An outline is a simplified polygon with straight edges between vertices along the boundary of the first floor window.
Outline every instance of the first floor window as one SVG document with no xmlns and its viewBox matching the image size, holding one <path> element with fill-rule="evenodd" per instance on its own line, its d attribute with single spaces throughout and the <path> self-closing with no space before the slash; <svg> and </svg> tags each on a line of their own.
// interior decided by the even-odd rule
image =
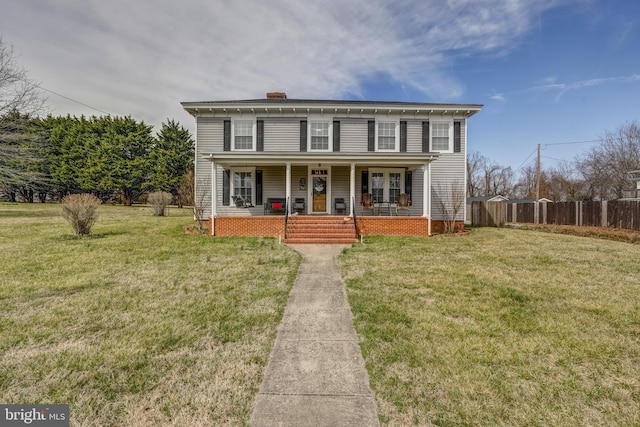
<svg viewBox="0 0 640 427">
<path fill-rule="evenodd" d="M 253 150 L 253 121 L 249 120 L 236 120 L 234 123 L 234 148 L 237 150 Z"/>
<path fill-rule="evenodd" d="M 388 200 L 392 202 L 396 202 L 397 201 L 402 189 L 401 186 L 401 173 L 397 172 L 389 172 L 389 183 L 388 196 Z"/>
<path fill-rule="evenodd" d="M 433 151 L 445 152 L 450 151 L 449 124 L 450 123 L 432 123 L 432 147 Z"/>
<path fill-rule="evenodd" d="M 242 196 L 247 202 L 252 203 L 253 181 L 253 171 L 235 171 L 233 174 L 233 196 Z"/>
<path fill-rule="evenodd" d="M 385 169 L 370 169 L 371 185 L 371 192 L 375 202 L 377 203 L 384 202 L 396 203 L 400 194 L 404 192 L 404 169 L 385 168 Z"/>
<path fill-rule="evenodd" d="M 392 151 L 396 149 L 396 145 L 395 130 L 396 125 L 395 122 L 378 122 L 378 150 Z"/>
<path fill-rule="evenodd" d="M 371 175 L 372 182 L 371 185 L 371 190 L 373 198 L 375 202 L 380 202 L 384 201 L 384 172 L 372 172 Z"/>
<path fill-rule="evenodd" d="M 310 150 L 329 150 L 329 123 L 315 122 L 311 122 L 311 143 Z"/>
</svg>

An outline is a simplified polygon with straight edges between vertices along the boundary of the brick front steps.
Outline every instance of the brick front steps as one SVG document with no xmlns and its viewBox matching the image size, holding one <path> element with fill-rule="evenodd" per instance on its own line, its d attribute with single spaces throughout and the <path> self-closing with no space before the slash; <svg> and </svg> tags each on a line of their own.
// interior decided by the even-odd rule
<svg viewBox="0 0 640 427">
<path fill-rule="evenodd" d="M 287 226 L 285 243 L 289 243 L 298 244 L 302 243 L 317 244 L 349 244 L 357 241 L 353 220 L 353 218 L 337 216 L 313 216 L 289 216 Z"/>
</svg>

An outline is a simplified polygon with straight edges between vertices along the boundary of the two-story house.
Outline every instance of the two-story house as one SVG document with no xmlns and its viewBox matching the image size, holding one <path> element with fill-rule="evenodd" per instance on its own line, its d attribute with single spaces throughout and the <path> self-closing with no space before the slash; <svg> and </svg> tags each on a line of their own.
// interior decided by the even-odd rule
<svg viewBox="0 0 640 427">
<path fill-rule="evenodd" d="M 197 205 L 202 208 L 212 235 L 282 236 L 293 242 L 291 222 L 299 224 L 301 220 L 340 223 L 362 235 L 390 234 L 427 236 L 442 229 L 447 218 L 462 228 L 465 214 L 467 119 L 482 109 L 482 105 L 288 99 L 283 92 L 268 93 L 266 99 L 200 102 L 182 102 L 183 107 L 196 119 L 195 193 Z M 459 198 L 462 206 L 452 219 L 450 207 Z M 330 231 L 315 224 L 317 237 L 331 235 Z"/>
</svg>

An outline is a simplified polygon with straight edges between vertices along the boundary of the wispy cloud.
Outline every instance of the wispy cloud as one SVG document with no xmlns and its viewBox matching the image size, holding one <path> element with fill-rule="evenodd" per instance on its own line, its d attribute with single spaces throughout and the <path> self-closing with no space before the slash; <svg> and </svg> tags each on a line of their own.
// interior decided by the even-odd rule
<svg viewBox="0 0 640 427">
<path fill-rule="evenodd" d="M 558 92 L 555 97 L 556 101 L 559 101 L 564 94 L 570 91 L 574 91 L 597 86 L 619 84 L 628 84 L 640 81 L 640 74 L 633 74 L 628 76 L 624 76 L 600 78 L 589 79 L 568 83 L 558 83 L 554 81 L 543 84 L 533 86 L 522 91 L 524 93 L 538 93 L 550 91 Z"/>
<path fill-rule="evenodd" d="M 363 87 L 369 81 L 380 76 L 436 101 L 455 101 L 464 94 L 464 85 L 449 72 L 458 56 L 509 51 L 517 46 L 519 38 L 528 32 L 540 14 L 569 0 L 408 0 L 400 3 L 383 0 L 327 0 L 320 2 L 304 2 L 297 0 L 190 1 L 176 2 L 172 0 L 91 2 L 34 0 L 29 2 L 10 0 L 0 19 L 6 41 L 15 44 L 30 72 L 43 86 L 117 114 L 131 114 L 154 124 L 182 112 L 178 102 L 184 100 L 208 100 L 262 97 L 267 90 L 282 90 L 294 97 L 336 98 L 343 97 L 363 97 Z"/>
</svg>

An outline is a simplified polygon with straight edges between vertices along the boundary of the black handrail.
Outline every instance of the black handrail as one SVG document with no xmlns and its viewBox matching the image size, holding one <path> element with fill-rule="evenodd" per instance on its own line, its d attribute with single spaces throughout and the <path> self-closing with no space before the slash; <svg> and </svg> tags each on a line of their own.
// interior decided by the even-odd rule
<svg viewBox="0 0 640 427">
<path fill-rule="evenodd" d="M 287 235 L 287 229 L 289 213 L 289 197 L 287 197 L 285 204 L 285 223 L 284 238 L 286 241 Z"/>
<path fill-rule="evenodd" d="M 357 220 L 356 210 L 355 205 L 355 199 L 356 198 L 352 197 L 351 210 L 352 208 L 354 224 L 355 232 L 357 238 L 360 237 L 358 233 Z"/>
</svg>

